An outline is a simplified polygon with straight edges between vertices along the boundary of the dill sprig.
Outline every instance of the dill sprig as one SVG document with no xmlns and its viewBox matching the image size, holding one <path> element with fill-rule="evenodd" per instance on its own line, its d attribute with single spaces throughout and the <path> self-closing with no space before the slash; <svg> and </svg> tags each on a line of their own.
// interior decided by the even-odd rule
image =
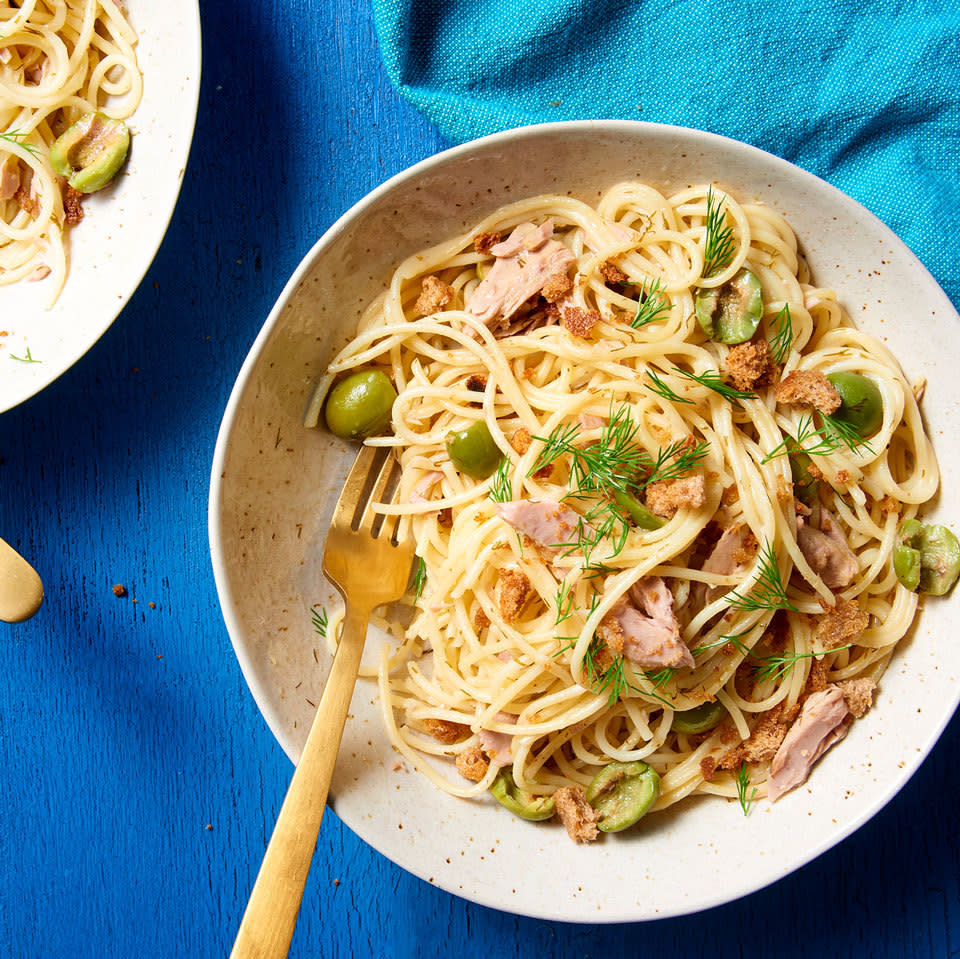
<svg viewBox="0 0 960 959">
<path fill-rule="evenodd" d="M 741 408 L 740 399 L 757 399 L 757 394 L 751 391 L 741 391 L 727 384 L 717 370 L 708 370 L 698 374 L 676 368 L 675 372 L 717 393 L 736 407 Z"/>
<path fill-rule="evenodd" d="M 822 426 L 815 427 L 813 413 L 801 417 L 797 425 L 797 434 L 795 438 L 788 436 L 763 457 L 761 462 L 765 464 L 775 458 L 797 452 L 803 452 L 809 455 L 828 456 L 844 448 L 854 453 L 861 448 L 872 454 L 873 450 L 870 445 L 851 424 L 826 414 L 821 414 Z"/>
<path fill-rule="evenodd" d="M 695 405 L 695 400 L 680 396 L 666 384 L 655 370 L 649 369 L 645 372 L 650 382 L 644 384 L 649 390 L 669 402 L 680 403 Z"/>
<path fill-rule="evenodd" d="M 417 566 L 414 575 L 412 587 L 414 593 L 415 599 L 419 599 L 423 592 L 426 583 L 427 575 L 427 567 L 424 557 L 417 557 Z"/>
<path fill-rule="evenodd" d="M 16 361 L 26 363 L 40 363 L 43 361 L 33 358 L 29 346 L 26 351 L 26 355 L 22 357 L 11 354 L 10 353 L 9 358 Z"/>
<path fill-rule="evenodd" d="M 510 458 L 504 457 L 497 468 L 488 494 L 489 498 L 495 502 L 500 503 L 510 502 L 513 497 L 512 483 L 509 477 L 512 464 Z"/>
<path fill-rule="evenodd" d="M 40 157 L 40 150 L 32 144 L 26 142 L 26 138 L 30 134 L 17 130 L 10 130 L 0 134 L 0 139 L 18 145 L 35 157 Z"/>
<path fill-rule="evenodd" d="M 755 786 L 750 792 L 751 782 L 749 772 L 747 768 L 746 762 L 742 762 L 734 776 L 737 787 L 738 800 L 743 811 L 744 816 L 748 815 L 757 794 L 757 789 Z"/>
<path fill-rule="evenodd" d="M 727 224 L 723 198 L 715 202 L 711 185 L 708 189 L 704 250 L 704 264 L 702 276 L 708 278 L 724 269 L 733 259 L 735 248 L 732 228 Z"/>
<path fill-rule="evenodd" d="M 639 486 L 647 486 L 655 483 L 679 478 L 697 467 L 709 451 L 709 443 L 705 440 L 690 446 L 688 439 L 681 439 L 658 451 L 655 459 L 651 459 L 644 451 L 645 467 L 649 473 Z"/>
<path fill-rule="evenodd" d="M 568 581 L 564 580 L 560 585 L 554 597 L 556 608 L 556 615 L 554 625 L 558 625 L 573 615 L 574 610 L 573 605 L 574 597 L 572 588 Z"/>
<path fill-rule="evenodd" d="M 814 651 L 803 653 L 792 652 L 775 654 L 761 657 L 753 656 L 758 661 L 754 668 L 756 677 L 761 680 L 771 679 L 778 680 L 785 678 L 791 673 L 796 663 L 803 659 L 812 658 L 824 655 L 828 652 L 834 652 L 844 649 L 852 648 L 853 644 L 848 644 L 821 652 Z"/>
<path fill-rule="evenodd" d="M 730 608 L 747 611 L 766 609 L 771 610 L 786 610 L 797 611 L 787 598 L 786 587 L 781 575 L 776 555 L 772 545 L 769 541 L 760 552 L 759 563 L 759 574 L 750 594 L 745 596 L 735 591 L 729 601 Z"/>
<path fill-rule="evenodd" d="M 792 348 L 794 336 L 789 304 L 785 304 L 770 323 L 771 336 L 769 340 L 771 354 L 776 363 L 783 364 L 786 360 Z"/>
<path fill-rule="evenodd" d="M 311 608 L 311 619 L 314 630 L 323 638 L 327 637 L 328 619 L 325 607 L 320 604 L 314 604 Z"/>
<path fill-rule="evenodd" d="M 744 655 L 752 655 L 751 650 L 741 641 L 743 636 L 749 635 L 753 631 L 753 627 L 737 634 L 720 636 L 717 640 L 712 643 L 701 645 L 691 650 L 692 655 L 696 656 L 709 650 L 729 644 L 731 644 Z"/>
<path fill-rule="evenodd" d="M 660 279 L 656 278 L 651 281 L 645 280 L 640 289 L 638 307 L 636 315 L 630 324 L 632 328 L 637 329 L 666 317 L 670 311 L 670 305 L 668 301 Z"/>
</svg>

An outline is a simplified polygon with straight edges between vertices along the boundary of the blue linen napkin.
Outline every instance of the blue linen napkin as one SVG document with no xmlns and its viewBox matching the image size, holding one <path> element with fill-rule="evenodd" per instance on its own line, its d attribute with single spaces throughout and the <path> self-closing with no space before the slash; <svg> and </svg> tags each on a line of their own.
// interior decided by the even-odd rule
<svg viewBox="0 0 960 959">
<path fill-rule="evenodd" d="M 386 70 L 396 88 L 455 143 L 514 126 L 563 119 L 606 118 L 641 119 L 708 130 L 755 145 L 823 177 L 877 214 L 909 245 L 960 308 L 960 82 L 960 5 L 920 0 L 594 0 L 372 0 Z"/>
</svg>

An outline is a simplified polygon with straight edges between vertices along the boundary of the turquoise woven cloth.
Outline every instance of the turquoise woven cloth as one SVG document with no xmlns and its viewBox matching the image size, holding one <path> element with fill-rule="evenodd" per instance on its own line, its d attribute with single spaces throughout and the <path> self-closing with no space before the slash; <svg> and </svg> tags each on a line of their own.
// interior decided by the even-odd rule
<svg viewBox="0 0 960 959">
<path fill-rule="evenodd" d="M 909 245 L 960 308 L 960 4 L 892 0 L 525 0 L 372 0 L 386 69 L 396 88 L 454 143 L 518 125 L 565 119 L 610 118 L 639 119 L 703 129 L 753 144 L 823 177 L 878 215 Z"/>
</svg>

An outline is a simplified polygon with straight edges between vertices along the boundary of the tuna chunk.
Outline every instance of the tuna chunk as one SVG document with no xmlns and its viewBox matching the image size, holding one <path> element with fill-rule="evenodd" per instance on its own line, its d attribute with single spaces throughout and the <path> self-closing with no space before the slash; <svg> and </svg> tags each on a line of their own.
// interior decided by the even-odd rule
<svg viewBox="0 0 960 959">
<path fill-rule="evenodd" d="M 507 239 L 494 245 L 490 250 L 496 259 L 486 278 L 475 289 L 467 307 L 468 312 L 489 326 L 496 320 L 507 321 L 528 299 L 541 291 L 548 280 L 566 271 L 574 261 L 574 256 L 564 244 L 552 239 L 553 227 L 551 220 L 539 227 L 526 223 L 518 225 Z"/>
<path fill-rule="evenodd" d="M 738 523 L 726 528 L 702 566 L 702 571 L 722 575 L 736 575 L 745 571 L 752 563 L 756 555 L 757 541 L 749 527 L 744 523 Z M 719 597 L 726 594 L 732 587 L 720 585 L 707 588 L 702 584 L 697 584 L 694 595 L 699 606 L 713 602 Z"/>
<path fill-rule="evenodd" d="M 509 765 L 513 760 L 512 749 L 513 735 L 508 733 L 482 729 L 478 731 L 478 738 L 483 751 L 489 758 L 492 763 L 498 766 Z M 516 715 L 501 711 L 495 717 L 497 722 L 508 724 L 516 722 Z"/>
<path fill-rule="evenodd" d="M 849 715 L 849 710 L 842 691 L 837 685 L 830 685 L 825 689 L 808 697 L 798 718 L 790 729 L 773 759 L 768 787 L 768 797 L 774 802 L 787 792 L 806 781 L 813 765 L 830 747 L 846 735 L 849 723 L 845 721 Z"/>
<path fill-rule="evenodd" d="M 0 166 L 0 200 L 5 200 L 12 199 L 16 194 L 21 184 L 21 178 L 19 168 L 18 161 L 14 156 L 9 156 Z"/>
<path fill-rule="evenodd" d="M 499 505 L 496 510 L 506 522 L 519 532 L 528 536 L 539 546 L 550 549 L 574 543 L 578 527 L 589 536 L 590 529 L 576 512 L 563 504 L 549 500 L 518 500 Z"/>
<path fill-rule="evenodd" d="M 632 662 L 645 669 L 693 667 L 695 662 L 691 653 L 680 637 L 679 625 L 673 610 L 673 596 L 661 577 L 648 577 L 631 586 L 629 603 L 625 599 L 612 609 L 602 622 L 598 631 L 611 652 L 622 655 Z"/>
<path fill-rule="evenodd" d="M 843 589 L 851 583 L 860 570 L 859 561 L 849 546 L 834 516 L 821 506 L 815 508 L 810 523 L 798 514 L 797 521 L 798 526 L 797 541 L 800 549 L 810 566 L 830 589 Z"/>
</svg>

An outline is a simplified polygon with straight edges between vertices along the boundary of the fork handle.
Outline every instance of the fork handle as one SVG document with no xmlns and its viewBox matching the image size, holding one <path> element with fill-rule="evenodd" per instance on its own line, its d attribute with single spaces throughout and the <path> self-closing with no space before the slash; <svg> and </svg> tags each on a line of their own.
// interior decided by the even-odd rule
<svg viewBox="0 0 960 959">
<path fill-rule="evenodd" d="M 276 959 L 287 956 L 318 835 L 347 715 L 358 673 L 371 609 L 347 604 L 340 642 L 300 760 L 295 770 L 244 914 L 230 959 Z"/>
</svg>

